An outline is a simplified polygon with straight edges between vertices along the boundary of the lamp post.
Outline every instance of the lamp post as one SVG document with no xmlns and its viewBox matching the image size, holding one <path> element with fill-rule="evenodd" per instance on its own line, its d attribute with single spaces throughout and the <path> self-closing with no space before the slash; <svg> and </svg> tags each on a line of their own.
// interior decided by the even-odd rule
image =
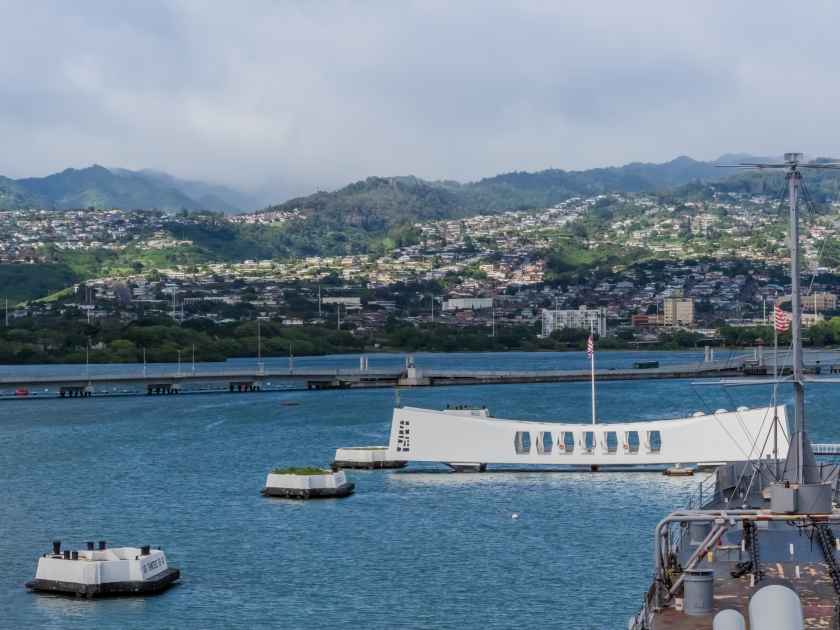
<svg viewBox="0 0 840 630">
<path fill-rule="evenodd" d="M 258 374 L 264 374 L 264 365 L 262 361 L 261 354 L 261 318 L 258 314 L 257 319 L 258 347 L 257 348 L 257 370 Z"/>
</svg>

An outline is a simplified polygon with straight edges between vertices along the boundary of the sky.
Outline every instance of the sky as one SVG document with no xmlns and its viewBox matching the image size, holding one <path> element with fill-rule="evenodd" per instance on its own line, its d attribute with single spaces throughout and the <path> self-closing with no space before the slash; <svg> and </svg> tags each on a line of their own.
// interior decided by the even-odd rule
<svg viewBox="0 0 840 630">
<path fill-rule="evenodd" d="M 180 176 L 231 185 L 275 201 L 321 189 L 330 190 L 371 175 L 403 175 L 469 181 L 513 170 L 580 169 L 638 161 L 665 162 L 681 154 L 708 160 L 725 153 L 839 155 L 840 64 L 836 62 L 836 28 L 840 21 L 840 3 L 818 0 L 802 5 L 774 1 L 726 2 L 518 0 L 514 2 L 409 0 L 199 2 L 195 1 L 0 0 L 0 174 L 12 177 L 37 176 L 94 163 L 131 169 L 154 168 Z"/>
</svg>

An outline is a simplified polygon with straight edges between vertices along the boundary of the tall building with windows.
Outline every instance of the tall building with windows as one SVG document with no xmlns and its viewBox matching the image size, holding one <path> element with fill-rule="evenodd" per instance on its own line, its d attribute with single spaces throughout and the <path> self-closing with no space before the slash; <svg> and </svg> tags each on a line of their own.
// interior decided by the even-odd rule
<svg viewBox="0 0 840 630">
<path fill-rule="evenodd" d="M 678 297 L 666 297 L 663 303 L 663 321 L 666 326 L 682 325 L 691 326 L 694 322 L 694 303 L 692 298 Z"/>
<path fill-rule="evenodd" d="M 801 301 L 803 310 L 815 312 L 837 309 L 837 296 L 829 292 L 813 292 L 802 296 Z"/>
<path fill-rule="evenodd" d="M 582 306 L 577 309 L 564 310 L 542 309 L 542 336 L 546 337 L 556 330 L 560 330 L 568 328 L 590 330 L 600 336 L 605 336 L 607 331 L 606 317 L 606 307 L 591 308 Z"/>
<path fill-rule="evenodd" d="M 837 309 L 837 296 L 829 292 L 812 292 L 808 293 L 802 293 L 801 298 L 801 303 L 803 311 L 813 312 L 817 312 Z M 789 303 L 791 300 L 791 295 L 786 295 L 778 299 L 779 304 Z"/>
</svg>

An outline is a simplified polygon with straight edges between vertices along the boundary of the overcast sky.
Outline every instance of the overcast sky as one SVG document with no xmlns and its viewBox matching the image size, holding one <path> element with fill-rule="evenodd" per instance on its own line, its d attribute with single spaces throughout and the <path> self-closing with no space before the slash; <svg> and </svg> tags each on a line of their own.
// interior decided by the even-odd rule
<svg viewBox="0 0 840 630">
<path fill-rule="evenodd" d="M 414 174 L 423 178 L 470 180 L 511 170 L 576 169 L 638 161 L 665 161 L 683 153 L 704 160 L 730 151 L 774 155 L 797 149 L 812 155 L 838 155 L 840 90 L 837 37 L 840 3 L 827 0 L 798 5 L 787 2 L 563 1 L 312 1 L 241 2 L 0 0 L 0 174 L 19 178 L 97 163 L 128 168 L 156 168 L 178 175 L 271 192 L 276 198 L 335 187 L 371 175 Z"/>
</svg>

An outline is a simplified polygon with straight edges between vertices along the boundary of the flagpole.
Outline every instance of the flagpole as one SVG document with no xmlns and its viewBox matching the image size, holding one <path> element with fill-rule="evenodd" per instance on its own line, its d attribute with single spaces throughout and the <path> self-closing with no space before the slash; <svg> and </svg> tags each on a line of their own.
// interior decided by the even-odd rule
<svg viewBox="0 0 840 630">
<path fill-rule="evenodd" d="M 592 425 L 596 424 L 596 405 L 595 382 L 595 365 L 594 358 L 595 354 L 594 347 L 594 337 L 591 329 L 591 332 L 588 343 L 589 354 L 590 358 L 591 378 L 591 398 L 592 420 Z"/>
<path fill-rule="evenodd" d="M 776 318 L 774 309 L 774 370 L 773 379 L 772 402 L 774 410 L 773 427 L 774 451 L 774 458 L 776 473 L 777 479 L 779 475 L 778 465 L 779 467 L 778 456 L 778 410 L 777 406 L 778 368 L 778 330 L 776 326 Z"/>
<path fill-rule="evenodd" d="M 592 425 L 596 424 L 596 406 L 595 383 L 595 378 L 594 355 L 594 350 L 591 356 L 591 382 L 592 414 Z"/>
<path fill-rule="evenodd" d="M 778 357 L 778 340 L 779 332 L 784 332 L 790 329 L 792 317 L 789 318 L 787 314 L 780 308 L 778 304 L 775 304 L 773 314 L 774 342 L 774 379 L 772 394 L 772 401 L 774 408 L 773 428 L 774 434 L 774 455 L 776 471 L 776 476 L 778 479 L 779 473 L 778 466 L 779 462 L 778 453 L 778 428 L 780 423 L 777 411 L 777 391 L 779 374 Z"/>
</svg>

